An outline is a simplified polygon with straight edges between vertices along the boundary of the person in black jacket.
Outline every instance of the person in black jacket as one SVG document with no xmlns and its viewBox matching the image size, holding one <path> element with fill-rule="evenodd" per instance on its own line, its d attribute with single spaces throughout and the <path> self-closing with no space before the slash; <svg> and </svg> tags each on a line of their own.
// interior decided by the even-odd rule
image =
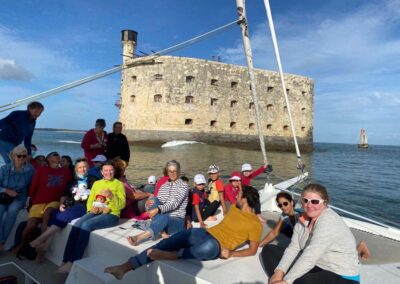
<svg viewBox="0 0 400 284">
<path fill-rule="evenodd" d="M 106 153 L 107 158 L 110 160 L 115 158 L 118 157 L 125 161 L 125 162 L 129 163 L 130 155 L 130 151 L 128 142 L 126 137 L 122 132 L 122 123 L 120 122 L 115 122 L 113 125 L 113 132 L 108 134 L 107 148 Z"/>
</svg>

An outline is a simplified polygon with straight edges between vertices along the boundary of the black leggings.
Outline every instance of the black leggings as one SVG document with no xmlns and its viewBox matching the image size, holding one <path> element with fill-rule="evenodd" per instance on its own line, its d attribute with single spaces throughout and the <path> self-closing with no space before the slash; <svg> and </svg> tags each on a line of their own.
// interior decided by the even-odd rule
<svg viewBox="0 0 400 284">
<path fill-rule="evenodd" d="M 359 283 L 359 282 L 351 280 L 346 279 L 337 274 L 330 271 L 324 270 L 316 266 L 301 277 L 297 279 L 292 283 L 297 284 L 312 284 L 316 283 L 333 284 L 350 284 Z M 266 245 L 262 250 L 261 255 L 261 259 L 268 276 L 271 277 L 273 274 L 275 269 L 279 263 L 283 255 L 285 248 L 274 245 Z"/>
<path fill-rule="evenodd" d="M 218 208 L 220 204 L 221 203 L 216 200 L 204 206 L 203 210 L 200 212 L 202 217 L 203 222 L 204 221 L 211 216 L 213 216 Z M 196 213 L 194 220 L 196 222 L 198 222 L 197 214 Z"/>
</svg>

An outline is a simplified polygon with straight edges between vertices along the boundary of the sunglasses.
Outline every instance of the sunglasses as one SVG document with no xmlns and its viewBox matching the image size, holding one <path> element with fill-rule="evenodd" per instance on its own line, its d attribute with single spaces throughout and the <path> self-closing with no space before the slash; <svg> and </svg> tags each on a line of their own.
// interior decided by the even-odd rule
<svg viewBox="0 0 400 284">
<path fill-rule="evenodd" d="M 285 207 L 289 205 L 289 202 L 282 202 L 284 203 L 279 203 L 276 205 L 280 208 Z"/>
<path fill-rule="evenodd" d="M 25 158 L 28 156 L 26 155 L 22 155 L 24 154 L 20 155 L 16 155 L 17 158 Z"/>
<path fill-rule="evenodd" d="M 302 201 L 304 205 L 311 203 L 313 205 L 318 205 L 324 202 L 324 200 L 322 199 L 312 199 L 302 198 Z"/>
</svg>

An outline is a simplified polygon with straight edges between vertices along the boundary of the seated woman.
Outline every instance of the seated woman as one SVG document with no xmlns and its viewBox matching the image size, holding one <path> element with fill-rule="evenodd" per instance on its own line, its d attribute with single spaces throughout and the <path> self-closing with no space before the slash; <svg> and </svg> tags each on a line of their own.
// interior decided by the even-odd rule
<svg viewBox="0 0 400 284">
<path fill-rule="evenodd" d="M 0 168 L 0 252 L 4 247 L 4 245 L 14 225 L 19 211 L 25 206 L 28 194 L 28 188 L 32 180 L 34 173 L 34 168 L 31 164 L 27 163 L 27 151 L 25 147 L 21 146 L 17 146 L 11 151 L 10 155 L 11 163 L 4 165 Z M 6 215 L 3 221 L 4 212 Z"/>
<path fill-rule="evenodd" d="M 232 206 L 221 223 L 209 229 L 201 228 L 194 228 L 177 233 L 169 238 L 161 241 L 152 247 L 129 259 L 126 263 L 112 267 L 107 267 L 103 272 L 110 273 L 118 279 L 122 279 L 125 273 L 138 268 L 149 263 L 154 260 L 172 260 L 179 259 L 213 260 L 219 257 L 226 259 L 233 257 L 242 257 L 256 255 L 259 242 L 262 232 L 262 226 L 254 212 L 254 208 L 259 200 L 259 195 L 257 189 L 250 187 L 244 187 L 242 195 L 238 199 L 237 206 Z M 245 242 L 249 242 L 249 248 L 236 251 L 236 249 Z"/>
<path fill-rule="evenodd" d="M 103 179 L 95 182 L 92 187 L 87 203 L 87 213 L 82 217 L 73 225 L 70 233 L 68 239 L 64 253 L 63 262 L 64 263 L 58 270 L 59 273 L 68 273 L 70 270 L 74 261 L 81 259 L 88 243 L 91 231 L 107 228 L 117 225 L 119 220 L 120 212 L 125 206 L 125 191 L 122 183 L 118 180 L 114 178 L 114 169 L 112 165 L 108 163 L 104 163 L 101 168 Z M 107 210 L 98 210 L 100 209 L 97 205 L 97 196 L 106 196 Z"/>
<path fill-rule="evenodd" d="M 269 283 L 357 283 L 360 281 L 359 272 L 359 263 L 357 255 L 355 238 L 350 230 L 339 215 L 328 207 L 329 199 L 326 189 L 322 185 L 316 184 L 309 184 L 304 189 L 301 196 L 302 205 L 306 214 L 299 218 L 299 222 L 295 225 L 293 234 L 290 245 L 287 249 L 272 245 L 268 245 L 263 248 L 262 259 L 265 268 L 270 278 Z"/>
<path fill-rule="evenodd" d="M 278 206 L 282 211 L 282 215 L 281 215 L 279 220 L 275 226 L 265 237 L 260 243 L 260 247 L 264 246 L 275 240 L 277 236 L 281 233 L 285 234 L 287 237 L 291 238 L 293 234 L 293 229 L 299 218 L 299 213 L 295 211 L 294 206 L 294 202 L 291 195 L 285 192 L 280 192 L 282 193 L 277 194 L 276 199 Z"/>
<path fill-rule="evenodd" d="M 152 238 L 157 238 L 164 231 L 169 235 L 174 234 L 185 229 L 185 221 L 186 209 L 188 201 L 188 185 L 179 178 L 180 174 L 180 165 L 176 160 L 172 160 L 167 163 L 166 167 L 169 175 L 169 180 L 160 187 L 157 198 L 153 198 L 147 202 L 149 217 L 153 219 L 148 230 L 136 236 L 130 236 L 127 238 L 129 243 L 134 246 L 138 245 L 142 241 Z"/>
<path fill-rule="evenodd" d="M 126 198 L 126 206 L 121 212 L 121 218 L 126 218 L 131 219 L 133 218 L 139 220 L 145 220 L 149 218 L 149 217 L 145 209 L 145 204 L 147 200 L 153 194 L 137 190 L 131 185 L 126 178 L 125 174 L 125 170 L 128 164 L 123 160 L 119 158 L 114 158 L 116 159 L 111 160 L 115 170 L 114 177 L 122 182 L 124 186 Z"/>
<path fill-rule="evenodd" d="M 90 190 L 95 180 L 95 177 L 88 177 L 88 164 L 85 158 L 83 158 L 76 160 L 75 165 L 73 186 L 67 189 L 60 203 L 59 210 L 54 211 L 49 221 L 47 230 L 36 239 L 29 244 L 38 251 L 38 253 L 36 260 L 40 262 L 44 259 L 45 254 L 51 241 L 53 236 L 64 228 L 73 220 L 85 215 L 86 211 L 86 199 L 83 194 L 81 199 L 79 188 Z"/>
</svg>

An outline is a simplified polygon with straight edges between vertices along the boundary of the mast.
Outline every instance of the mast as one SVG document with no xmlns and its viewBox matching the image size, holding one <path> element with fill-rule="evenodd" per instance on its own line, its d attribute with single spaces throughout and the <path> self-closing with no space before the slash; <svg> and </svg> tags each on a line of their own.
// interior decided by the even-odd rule
<svg viewBox="0 0 400 284">
<path fill-rule="evenodd" d="M 264 163 L 267 163 L 267 156 L 265 148 L 265 144 L 264 137 L 262 133 L 261 118 L 260 120 L 261 114 L 259 108 L 258 99 L 256 89 L 255 78 L 253 70 L 254 69 L 253 65 L 251 44 L 250 43 L 249 34 L 246 17 L 245 0 L 236 0 L 237 10 L 239 18 L 239 22 L 241 27 L 243 44 L 247 63 L 250 80 L 251 87 L 251 91 L 255 108 L 256 114 L 257 129 L 259 135 L 260 145 L 264 160 Z"/>
</svg>

